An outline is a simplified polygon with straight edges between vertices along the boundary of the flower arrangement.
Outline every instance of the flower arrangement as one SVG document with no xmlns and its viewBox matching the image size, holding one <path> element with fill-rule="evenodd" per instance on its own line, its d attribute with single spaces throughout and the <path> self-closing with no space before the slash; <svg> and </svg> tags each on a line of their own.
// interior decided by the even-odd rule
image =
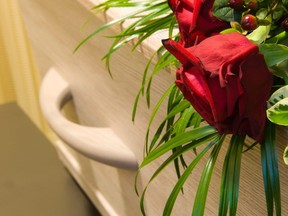
<svg viewBox="0 0 288 216">
<path fill-rule="evenodd" d="M 158 60 L 149 77 L 148 70 L 155 55 L 151 57 L 143 74 L 143 81 L 134 105 L 133 120 L 135 118 L 139 97 L 146 92 L 147 104 L 150 105 L 150 88 L 153 78 L 161 69 L 171 65 L 176 65 L 176 80 L 160 99 L 153 110 L 147 130 L 145 156 L 139 171 L 144 167 L 165 154 L 170 155 L 153 174 L 146 188 L 141 193 L 135 188 L 141 198 L 140 204 L 143 215 L 145 215 L 144 201 L 146 190 L 150 184 L 170 163 L 174 163 L 178 179 L 167 201 L 162 215 L 170 215 L 176 199 L 187 179 L 203 156 L 211 152 L 201 175 L 191 215 L 204 215 L 205 204 L 211 178 L 218 154 L 225 139 L 229 139 L 229 145 L 223 165 L 220 191 L 218 215 L 236 215 L 237 208 L 241 157 L 242 153 L 251 149 L 256 145 L 260 145 L 262 168 L 266 199 L 267 215 L 281 215 L 281 199 L 278 166 L 278 159 L 275 140 L 276 134 L 275 125 L 288 126 L 288 0 L 282 0 L 163 0 L 108 0 L 92 8 L 97 12 L 114 7 L 136 7 L 135 11 L 117 20 L 113 20 L 95 31 L 79 44 L 78 48 L 97 33 L 110 26 L 128 19 L 136 20 L 119 34 L 115 36 L 113 44 L 105 57 L 109 71 L 109 65 L 110 57 L 116 50 L 137 37 L 136 47 L 151 35 L 160 30 L 167 29 L 167 39 L 162 39 L 163 46 L 157 50 Z M 157 112 L 166 97 L 167 99 L 167 115 L 159 126 L 155 134 L 150 139 L 150 127 Z M 195 150 L 198 146 L 204 146 L 203 150 L 197 153 L 188 165 L 183 156 L 186 152 Z M 249 147 L 245 142 L 247 136 L 256 141 Z M 287 164 L 288 151 L 282 153 Z M 185 168 L 182 173 L 180 167 Z"/>
</svg>

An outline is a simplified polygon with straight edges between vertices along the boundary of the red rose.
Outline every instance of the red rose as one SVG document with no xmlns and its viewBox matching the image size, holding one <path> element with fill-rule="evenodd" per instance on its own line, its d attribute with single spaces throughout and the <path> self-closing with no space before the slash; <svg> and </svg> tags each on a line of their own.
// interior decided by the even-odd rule
<svg viewBox="0 0 288 216">
<path fill-rule="evenodd" d="M 262 140 L 266 118 L 266 102 L 269 96 L 272 85 L 272 75 L 266 65 L 263 55 L 259 53 L 258 47 L 244 36 L 238 33 L 232 33 L 230 34 L 216 35 L 206 39 L 199 44 L 189 48 L 185 48 L 181 45 L 170 39 L 163 41 L 164 47 L 170 52 L 182 63 L 182 67 L 177 71 L 177 79 L 176 83 L 182 92 L 185 98 L 190 101 L 197 112 L 211 125 L 215 126 L 220 133 L 230 134 L 247 135 L 258 141 Z"/>
<path fill-rule="evenodd" d="M 212 15 L 212 9 L 214 0 L 208 0 L 204 1 L 200 0 L 168 0 L 168 3 L 173 12 L 174 13 L 178 23 L 180 34 L 180 42 L 186 47 L 192 46 L 197 43 L 210 36 L 221 31 L 229 26 L 229 24 L 225 22 L 219 20 Z"/>
</svg>

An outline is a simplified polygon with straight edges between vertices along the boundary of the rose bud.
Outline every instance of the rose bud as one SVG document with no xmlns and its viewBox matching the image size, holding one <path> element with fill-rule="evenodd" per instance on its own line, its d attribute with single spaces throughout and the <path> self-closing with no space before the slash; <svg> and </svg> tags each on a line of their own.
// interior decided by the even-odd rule
<svg viewBox="0 0 288 216">
<path fill-rule="evenodd" d="M 212 9 L 214 0 L 208 0 L 204 1 L 200 0 L 168 0 L 168 3 L 176 18 L 178 23 L 180 35 L 180 42 L 186 47 L 192 46 L 197 43 L 214 34 L 216 34 L 225 29 L 229 27 L 229 23 L 221 21 L 212 15 Z"/>
<path fill-rule="evenodd" d="M 176 84 L 182 92 L 184 96 L 192 105 L 195 109 L 208 123 L 216 128 L 220 134 L 227 134 L 248 135 L 257 141 L 261 141 L 263 136 L 266 119 L 266 102 L 268 99 L 272 85 L 273 77 L 266 64 L 263 55 L 259 53 L 258 47 L 244 36 L 238 33 L 233 33 L 229 34 L 217 35 L 208 38 L 197 45 L 189 48 L 184 48 L 181 44 L 169 39 L 163 41 L 163 45 L 183 64 L 177 71 L 176 79 Z"/>
</svg>

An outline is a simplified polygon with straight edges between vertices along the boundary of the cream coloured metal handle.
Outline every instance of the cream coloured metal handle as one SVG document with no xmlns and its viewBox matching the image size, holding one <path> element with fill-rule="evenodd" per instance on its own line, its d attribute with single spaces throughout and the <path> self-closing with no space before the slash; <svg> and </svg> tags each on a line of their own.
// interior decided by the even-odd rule
<svg viewBox="0 0 288 216">
<path fill-rule="evenodd" d="M 61 139 L 74 149 L 91 159 L 114 167 L 135 170 L 138 168 L 137 160 L 132 152 L 120 139 L 113 131 L 111 128 L 100 128 L 83 126 L 72 122 L 68 120 L 61 114 L 60 109 L 68 99 L 72 98 L 72 96 L 69 85 L 60 75 L 56 70 L 52 68 L 46 74 L 42 81 L 40 92 L 40 103 L 42 111 L 51 128 Z"/>
</svg>

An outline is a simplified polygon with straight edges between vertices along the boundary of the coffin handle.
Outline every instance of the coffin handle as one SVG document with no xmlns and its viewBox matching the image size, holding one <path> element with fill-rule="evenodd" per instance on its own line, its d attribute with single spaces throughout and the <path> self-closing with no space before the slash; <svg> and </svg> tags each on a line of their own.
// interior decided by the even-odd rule
<svg viewBox="0 0 288 216">
<path fill-rule="evenodd" d="M 113 131 L 110 127 L 90 127 L 77 124 L 70 121 L 62 115 L 60 110 L 67 100 L 71 99 L 72 97 L 70 86 L 56 70 L 51 68 L 43 78 L 40 90 L 40 104 L 43 114 L 53 131 L 68 145 L 80 153 L 91 159 L 117 168 L 121 168 L 131 170 L 138 170 L 138 164 L 135 156 L 132 152 Z"/>
</svg>

